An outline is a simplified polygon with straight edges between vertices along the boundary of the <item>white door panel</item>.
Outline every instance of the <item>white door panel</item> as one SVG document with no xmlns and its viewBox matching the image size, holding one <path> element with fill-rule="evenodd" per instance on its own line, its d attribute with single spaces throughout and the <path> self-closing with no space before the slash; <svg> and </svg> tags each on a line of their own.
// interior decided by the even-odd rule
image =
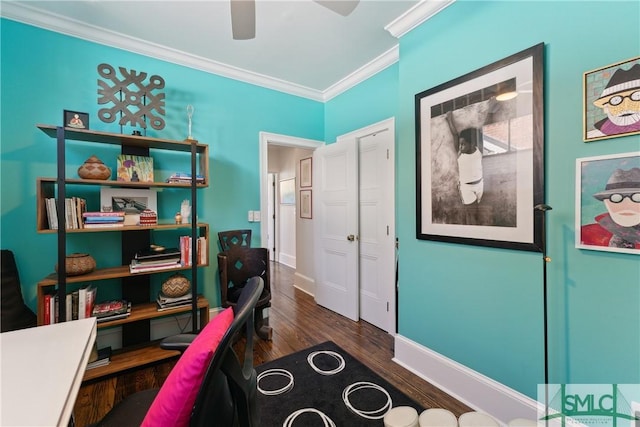
<svg viewBox="0 0 640 427">
<path fill-rule="evenodd" d="M 357 174 L 357 144 L 355 139 L 343 144 L 333 144 L 317 148 L 313 156 L 313 173 L 314 191 L 313 198 L 314 237 L 316 260 L 316 299 L 317 303 L 344 316 L 357 321 L 359 317 L 358 296 L 358 248 L 357 235 L 358 231 Z"/>
<path fill-rule="evenodd" d="M 388 129 L 374 134 L 362 137 L 359 141 L 359 167 L 360 253 L 359 260 L 360 282 L 360 318 L 382 329 L 393 332 L 395 327 L 395 312 L 390 305 L 394 304 L 395 280 L 395 236 L 393 231 L 394 205 L 393 187 L 394 183 L 393 168 L 393 135 Z"/>
</svg>

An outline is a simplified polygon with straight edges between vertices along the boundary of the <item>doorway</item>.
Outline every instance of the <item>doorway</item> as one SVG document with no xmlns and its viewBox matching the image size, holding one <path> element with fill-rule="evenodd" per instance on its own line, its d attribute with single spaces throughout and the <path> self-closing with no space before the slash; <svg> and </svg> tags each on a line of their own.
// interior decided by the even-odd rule
<svg viewBox="0 0 640 427">
<path fill-rule="evenodd" d="M 314 181 L 320 181 L 314 195 L 315 234 L 314 238 L 316 257 L 316 302 L 353 320 L 362 319 L 390 333 L 396 332 L 395 228 L 395 124 L 392 118 L 339 137 L 336 143 L 317 149 L 314 154 Z"/>
<path fill-rule="evenodd" d="M 261 132 L 259 136 L 260 146 L 260 181 L 261 211 L 266 212 L 269 219 L 261 223 L 260 236 L 261 246 L 269 248 L 271 256 L 278 262 L 282 262 L 295 268 L 295 286 L 308 293 L 312 294 L 314 290 L 313 271 L 313 248 L 311 244 L 312 232 L 308 230 L 313 226 L 311 219 L 301 219 L 299 213 L 299 184 L 296 179 L 293 206 L 286 199 L 281 206 L 278 194 L 280 181 L 296 177 L 299 172 L 299 165 L 298 158 L 310 157 L 314 149 L 325 144 L 324 142 L 271 133 Z M 279 241 L 279 234 L 286 234 L 286 228 L 294 228 L 291 233 L 295 238 L 294 242 L 289 241 L 288 248 Z M 273 164 L 273 159 L 269 156 L 285 159 L 286 165 Z M 270 172 L 281 171 L 277 176 L 271 176 Z M 287 214 L 289 219 L 281 222 Z M 279 210 L 284 207 L 284 215 Z M 272 231 L 271 224 L 275 224 Z M 292 163 L 292 158 L 297 160 Z"/>
</svg>

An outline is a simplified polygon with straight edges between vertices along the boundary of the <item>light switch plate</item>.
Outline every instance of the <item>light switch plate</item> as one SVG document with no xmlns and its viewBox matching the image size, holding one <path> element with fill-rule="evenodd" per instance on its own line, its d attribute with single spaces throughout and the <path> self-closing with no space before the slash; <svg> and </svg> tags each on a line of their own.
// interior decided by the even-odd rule
<svg viewBox="0 0 640 427">
<path fill-rule="evenodd" d="M 252 210 L 248 211 L 248 220 L 249 222 L 253 222 L 254 220 L 254 211 L 250 211 Z"/>
<path fill-rule="evenodd" d="M 253 217 L 255 222 L 260 222 L 261 220 L 261 211 L 253 211 Z"/>
</svg>

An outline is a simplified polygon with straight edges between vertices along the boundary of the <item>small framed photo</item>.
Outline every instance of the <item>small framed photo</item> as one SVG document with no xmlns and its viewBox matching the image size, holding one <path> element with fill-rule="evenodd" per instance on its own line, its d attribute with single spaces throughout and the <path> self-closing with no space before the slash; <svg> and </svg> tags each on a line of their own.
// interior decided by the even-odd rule
<svg viewBox="0 0 640 427">
<path fill-rule="evenodd" d="M 117 180 L 127 182 L 143 182 L 154 183 L 154 173 L 153 158 L 150 157 L 120 154 L 117 158 Z"/>
<path fill-rule="evenodd" d="M 576 159 L 576 215 L 575 224 L 576 248 L 583 249 L 634 254 L 640 254 L 640 155 L 637 151 L 627 153 L 581 158 Z"/>
<path fill-rule="evenodd" d="M 583 138 L 585 142 L 629 135 L 640 133 L 640 56 L 631 59 L 613 64 L 584 73 L 583 84 L 584 99 L 583 114 Z"/>
<path fill-rule="evenodd" d="M 89 117 L 88 113 L 79 112 L 75 111 L 68 110 L 64 110 L 63 119 L 64 127 L 79 129 L 89 129 Z"/>
<path fill-rule="evenodd" d="M 312 158 L 305 158 L 300 160 L 300 188 L 312 187 Z"/>
<path fill-rule="evenodd" d="M 100 196 L 100 212 L 125 212 L 125 214 L 139 214 L 147 208 L 157 213 L 157 195 L 156 191 L 145 189 L 133 189 L 119 188 L 101 187 Z"/>
<path fill-rule="evenodd" d="M 312 219 L 312 190 L 300 190 L 300 218 L 307 219 Z"/>
</svg>

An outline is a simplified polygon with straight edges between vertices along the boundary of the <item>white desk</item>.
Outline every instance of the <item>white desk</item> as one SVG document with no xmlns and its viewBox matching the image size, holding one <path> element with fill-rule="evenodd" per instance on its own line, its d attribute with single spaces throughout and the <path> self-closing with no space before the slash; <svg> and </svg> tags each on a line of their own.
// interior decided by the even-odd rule
<svg viewBox="0 0 640 427">
<path fill-rule="evenodd" d="M 0 397 L 0 426 L 67 426 L 71 416 L 75 402 L 91 351 L 96 338 L 96 318 L 92 318 L 50 325 L 30 328 L 0 334 L 0 380 L 1 384 Z"/>
</svg>

